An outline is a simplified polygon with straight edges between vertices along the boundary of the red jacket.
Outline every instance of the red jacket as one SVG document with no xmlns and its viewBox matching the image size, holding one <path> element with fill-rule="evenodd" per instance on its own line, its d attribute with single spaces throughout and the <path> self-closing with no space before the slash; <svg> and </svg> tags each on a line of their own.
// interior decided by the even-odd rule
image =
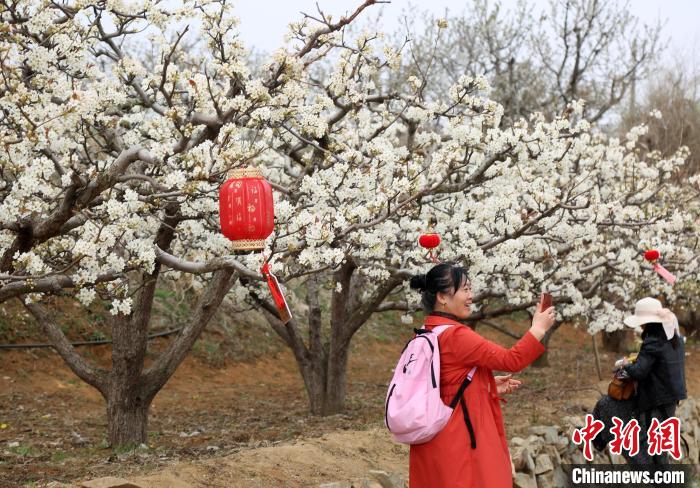
<svg viewBox="0 0 700 488">
<path fill-rule="evenodd" d="M 466 389 L 464 397 L 475 434 L 477 447 L 472 449 L 468 432 L 459 403 L 444 429 L 429 442 L 418 445 L 411 445 L 409 461 L 409 483 L 411 488 L 512 488 L 511 463 L 500 405 L 492 370 L 517 372 L 525 368 L 544 352 L 545 348 L 529 331 L 511 348 L 507 349 L 485 339 L 469 328 L 455 321 L 438 316 L 427 316 L 423 327 L 430 329 L 438 325 L 453 324 L 438 337 L 441 364 L 440 383 L 442 401 L 449 405 L 469 370 L 474 366 L 478 367 L 471 384 Z"/>
</svg>

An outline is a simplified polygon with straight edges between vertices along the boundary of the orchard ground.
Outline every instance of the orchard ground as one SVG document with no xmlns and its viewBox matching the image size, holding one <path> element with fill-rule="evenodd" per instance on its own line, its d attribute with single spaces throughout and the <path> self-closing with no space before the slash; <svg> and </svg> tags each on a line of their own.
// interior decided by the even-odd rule
<svg viewBox="0 0 700 488">
<path fill-rule="evenodd" d="M 406 448 L 391 443 L 382 423 L 384 397 L 392 369 L 412 327 L 386 317 L 372 321 L 354 339 L 349 371 L 347 408 L 345 414 L 322 418 L 309 416 L 303 385 L 293 357 L 265 327 L 241 325 L 234 330 L 214 328 L 204 333 L 194 351 L 156 398 L 151 410 L 148 445 L 132 451 L 113 451 L 107 447 L 105 405 L 97 392 L 76 378 L 50 349 L 0 351 L 0 478 L 9 486 L 41 486 L 50 481 L 67 483 L 110 475 L 143 480 L 164 487 L 175 478 L 208 480 L 202 486 L 311 486 L 318 483 L 350 479 L 373 468 L 405 473 L 408 461 Z M 559 423 L 563 416 L 588 413 L 600 394 L 590 335 L 567 324 L 559 329 L 550 342 L 550 367 L 530 368 L 517 376 L 524 384 L 521 390 L 507 397 L 508 403 L 503 406 L 508 436 L 525 434 L 528 426 Z M 689 339 L 686 362 L 689 395 L 700 397 L 700 344 Z M 109 363 L 109 345 L 80 350 L 94 361 Z M 505 346 L 513 345 L 515 340 L 483 325 L 478 332 Z M 618 355 L 603 350 L 599 340 L 601 367 L 605 378 Z M 499 322 L 518 334 L 525 331 L 528 323 L 518 316 Z M 28 328 L 23 337 L 10 338 L 18 343 L 42 339 Z M 150 344 L 155 351 L 165 347 L 169 339 L 157 339 Z"/>
</svg>

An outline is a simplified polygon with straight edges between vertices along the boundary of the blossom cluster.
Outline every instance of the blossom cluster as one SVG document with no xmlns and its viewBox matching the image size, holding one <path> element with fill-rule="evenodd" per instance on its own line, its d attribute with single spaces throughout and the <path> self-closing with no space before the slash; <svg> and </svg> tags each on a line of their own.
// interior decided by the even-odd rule
<svg viewBox="0 0 700 488">
<path fill-rule="evenodd" d="M 688 188 L 672 184 L 670 177 L 687 156 L 682 148 L 671 159 L 643 151 L 640 142 L 646 128 L 635 128 L 621 140 L 604 136 L 581 117 L 583 102 L 574 102 L 566 113 L 549 121 L 539 114 L 502 128 L 503 107 L 490 97 L 486 78 L 461 76 L 443 101 L 425 101 L 421 93 L 425 80 L 413 76 L 397 91 L 385 88 L 386 73 L 395 68 L 402 51 L 377 33 L 361 32 L 352 40 L 336 31 L 319 35 L 307 51 L 302 48 L 317 33 L 306 21 L 292 25 L 288 44 L 272 54 L 263 67 L 254 67 L 237 35 L 237 21 L 226 1 L 184 2 L 166 8 L 150 2 L 111 1 L 99 6 L 76 0 L 70 7 L 30 1 L 25 22 L 9 23 L 0 39 L 0 52 L 7 53 L 0 90 L 0 168 L 3 173 L 0 209 L 0 242 L 8 280 L 69 276 L 76 287 L 76 296 L 86 307 L 99 295 L 111 300 L 114 314 L 131 312 L 130 272 L 152 272 L 157 262 L 156 243 L 171 231 L 166 250 L 185 261 L 205 262 L 232 252 L 218 225 L 218 190 L 230 168 L 258 166 L 276 188 L 276 227 L 263 254 L 237 256 L 239 263 L 257 272 L 265 254 L 283 283 L 314 274 L 336 295 L 344 292 L 333 272 L 350 259 L 358 267 L 357 301 L 367 300 L 390 279 L 428 270 L 431 264 L 416 243 L 419 235 L 431 228 L 443 236 L 440 257 L 469 265 L 478 311 L 497 314 L 504 304 L 527 307 L 545 287 L 562 302 L 561 317 L 585 316 L 590 332 L 619 327 L 621 315 L 637 295 L 665 293 L 672 300 L 674 289 L 657 279 L 640 255 L 648 248 L 657 248 L 681 279 L 697 279 L 698 263 L 692 237 L 697 234 L 698 205 Z M 208 278 L 170 269 L 163 276 L 201 287 Z M 136 49 L 138 36 L 148 35 L 149 55 Z M 243 301 L 247 295 L 235 288 L 229 298 Z"/>
</svg>

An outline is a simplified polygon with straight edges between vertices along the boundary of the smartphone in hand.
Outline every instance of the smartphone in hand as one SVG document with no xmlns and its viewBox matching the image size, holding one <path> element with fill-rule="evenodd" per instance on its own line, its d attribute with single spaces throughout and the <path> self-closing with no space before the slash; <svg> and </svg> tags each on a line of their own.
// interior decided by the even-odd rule
<svg viewBox="0 0 700 488">
<path fill-rule="evenodd" d="M 552 296 L 550 293 L 544 292 L 542 293 L 541 302 L 541 307 L 540 311 L 544 311 L 551 307 L 552 305 Z"/>
</svg>

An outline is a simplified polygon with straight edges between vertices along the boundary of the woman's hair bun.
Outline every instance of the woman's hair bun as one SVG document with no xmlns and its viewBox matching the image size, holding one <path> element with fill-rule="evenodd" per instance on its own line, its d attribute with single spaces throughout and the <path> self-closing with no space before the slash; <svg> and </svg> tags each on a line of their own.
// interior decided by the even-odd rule
<svg viewBox="0 0 700 488">
<path fill-rule="evenodd" d="M 419 290 L 421 291 L 425 291 L 427 287 L 427 278 L 425 274 L 419 274 L 421 275 L 416 275 L 412 277 L 410 281 L 410 285 L 411 289 Z"/>
</svg>

